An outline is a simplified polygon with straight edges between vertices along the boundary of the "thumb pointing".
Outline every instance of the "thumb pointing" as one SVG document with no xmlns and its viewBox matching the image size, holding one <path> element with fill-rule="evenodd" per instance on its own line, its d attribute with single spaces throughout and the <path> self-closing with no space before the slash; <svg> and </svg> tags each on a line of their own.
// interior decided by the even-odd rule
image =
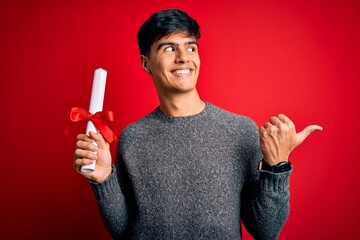
<svg viewBox="0 0 360 240">
<path fill-rule="evenodd" d="M 324 129 L 320 126 L 316 125 L 311 125 L 309 126 L 308 126 L 301 131 L 302 132 L 297 133 L 298 138 L 299 142 L 298 144 L 302 143 L 309 135 L 315 131 L 321 131 Z"/>
</svg>

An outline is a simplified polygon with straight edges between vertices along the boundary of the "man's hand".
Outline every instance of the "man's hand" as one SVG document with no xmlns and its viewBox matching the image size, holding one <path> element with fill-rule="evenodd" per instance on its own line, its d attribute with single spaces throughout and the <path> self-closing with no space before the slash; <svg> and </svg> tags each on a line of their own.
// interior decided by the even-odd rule
<svg viewBox="0 0 360 240">
<path fill-rule="evenodd" d="M 105 181 L 107 177 L 111 174 L 112 168 L 112 163 L 110 150 L 109 143 L 105 141 L 101 134 L 99 133 L 90 132 L 90 137 L 84 134 L 78 134 L 77 139 L 76 148 L 74 156 L 74 162 L 73 166 L 76 171 L 87 178 L 96 182 L 101 182 Z M 92 164 L 95 160 L 96 162 L 95 170 L 93 172 L 85 173 L 80 171 L 81 166 L 87 164 Z M 97 146 L 93 143 L 96 142 Z"/>
<path fill-rule="evenodd" d="M 322 127 L 315 125 L 310 125 L 300 132 L 296 133 L 295 125 L 288 117 L 283 114 L 280 114 L 276 117 L 271 117 L 269 122 L 267 122 L 259 129 L 261 150 L 263 154 L 265 161 L 270 165 L 275 165 L 279 163 L 279 162 L 288 161 L 290 153 L 308 137 L 311 133 L 315 131 L 322 130 Z"/>
</svg>

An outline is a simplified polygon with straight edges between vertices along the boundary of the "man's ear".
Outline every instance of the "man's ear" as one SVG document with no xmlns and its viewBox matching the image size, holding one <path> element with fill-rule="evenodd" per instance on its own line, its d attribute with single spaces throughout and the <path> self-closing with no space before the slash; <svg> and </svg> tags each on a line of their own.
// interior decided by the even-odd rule
<svg viewBox="0 0 360 240">
<path fill-rule="evenodd" d="M 140 58 L 142 66 L 145 72 L 151 74 L 151 71 L 148 65 L 148 57 L 144 55 L 141 55 Z"/>
</svg>

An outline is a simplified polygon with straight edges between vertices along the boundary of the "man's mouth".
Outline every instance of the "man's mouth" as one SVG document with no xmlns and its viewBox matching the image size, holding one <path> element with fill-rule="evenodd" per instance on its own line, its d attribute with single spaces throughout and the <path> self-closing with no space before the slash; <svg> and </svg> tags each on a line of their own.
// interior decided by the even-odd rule
<svg viewBox="0 0 360 240">
<path fill-rule="evenodd" d="M 181 70 L 177 70 L 173 71 L 174 74 L 179 75 L 185 75 L 190 74 L 191 70 L 189 69 L 179 69 Z"/>
</svg>

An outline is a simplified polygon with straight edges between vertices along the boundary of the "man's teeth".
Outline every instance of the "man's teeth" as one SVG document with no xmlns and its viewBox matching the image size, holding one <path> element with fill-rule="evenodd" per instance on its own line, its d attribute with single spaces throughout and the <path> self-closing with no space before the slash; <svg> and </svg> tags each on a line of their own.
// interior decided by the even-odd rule
<svg viewBox="0 0 360 240">
<path fill-rule="evenodd" d="M 176 70 L 175 73 L 178 74 L 189 74 L 190 73 L 190 69 L 184 69 L 182 70 Z"/>
</svg>

